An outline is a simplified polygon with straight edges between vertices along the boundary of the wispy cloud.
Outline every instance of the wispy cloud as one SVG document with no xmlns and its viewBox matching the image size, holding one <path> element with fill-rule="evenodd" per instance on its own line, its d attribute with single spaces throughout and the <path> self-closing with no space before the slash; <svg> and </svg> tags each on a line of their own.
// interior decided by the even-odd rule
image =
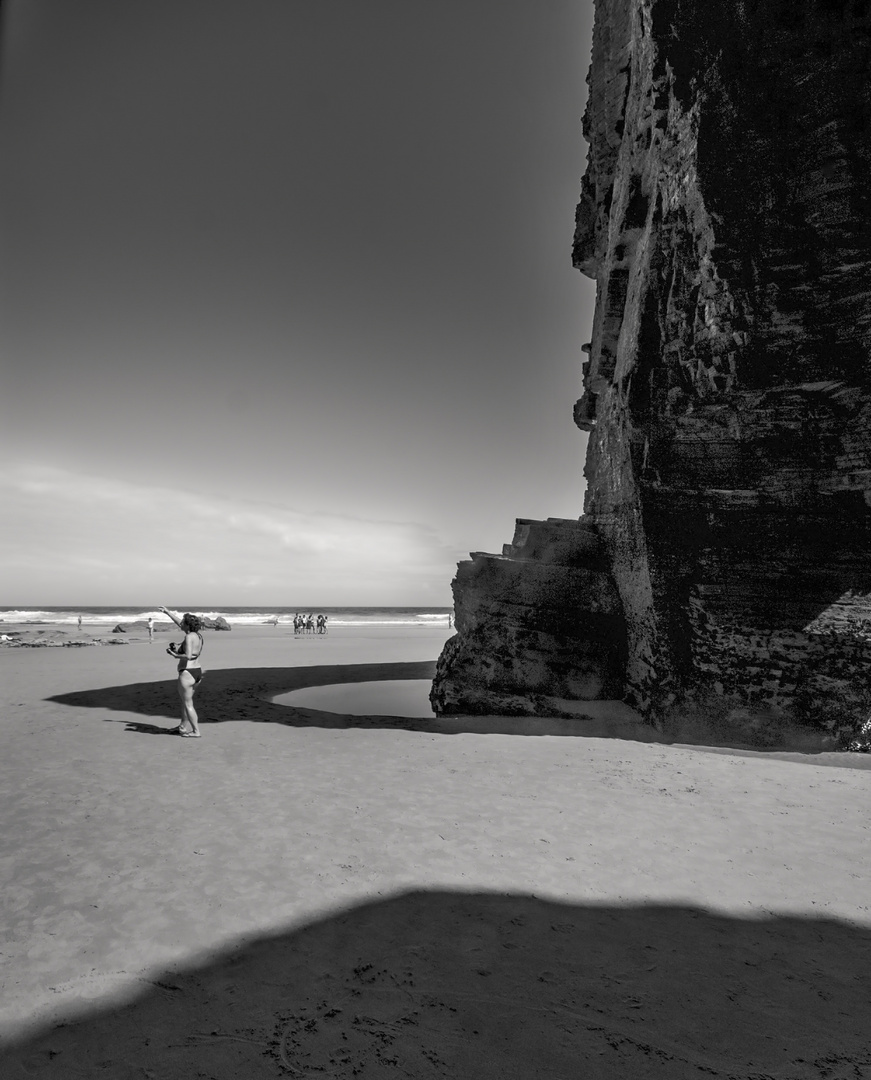
<svg viewBox="0 0 871 1080">
<path fill-rule="evenodd" d="M 186 598 L 229 602 L 413 603 L 437 590 L 448 603 L 448 586 L 457 556 L 431 529 L 416 523 L 355 518 L 230 497 L 215 496 L 168 486 L 152 486 L 53 467 L 23 464 L 0 469 L 0 494 L 5 510 L 0 535 L 3 592 L 14 599 L 37 599 L 66 580 L 65 595 L 70 595 L 69 581 L 75 581 L 77 599 L 87 599 L 82 590 L 96 588 L 112 602 L 183 590 Z"/>
</svg>

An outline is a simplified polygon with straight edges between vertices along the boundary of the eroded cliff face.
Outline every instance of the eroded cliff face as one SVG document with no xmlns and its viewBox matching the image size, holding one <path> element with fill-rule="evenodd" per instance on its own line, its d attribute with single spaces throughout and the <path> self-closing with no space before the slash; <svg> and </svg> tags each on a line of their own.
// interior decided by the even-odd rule
<svg viewBox="0 0 871 1080">
<path fill-rule="evenodd" d="M 871 226 L 871 6 L 867 0 L 752 0 L 713 4 L 701 0 L 597 0 L 589 101 L 584 123 L 590 151 L 577 217 L 573 263 L 598 282 L 597 306 L 574 419 L 589 434 L 585 523 L 601 537 L 625 619 L 624 694 L 657 723 L 688 701 L 744 703 L 849 743 L 871 714 Z M 461 574 L 457 613 L 467 602 Z"/>
<path fill-rule="evenodd" d="M 555 519 L 542 522 L 518 519 L 513 543 L 504 545 L 502 554 L 473 553 L 471 561 L 460 563 L 454 585 L 456 635 L 448 642 L 441 658 L 430 699 L 439 714 L 579 715 L 578 702 L 622 696 L 626 658 L 625 627 L 619 595 L 609 567 L 606 546 L 590 523 Z"/>
</svg>

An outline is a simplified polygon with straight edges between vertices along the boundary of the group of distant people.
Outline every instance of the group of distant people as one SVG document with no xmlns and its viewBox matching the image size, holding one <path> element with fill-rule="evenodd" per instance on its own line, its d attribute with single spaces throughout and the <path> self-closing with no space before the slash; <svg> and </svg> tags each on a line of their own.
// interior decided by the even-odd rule
<svg viewBox="0 0 871 1080">
<path fill-rule="evenodd" d="M 328 616 L 324 614 L 317 614 L 311 613 L 307 615 L 296 613 L 293 618 L 294 635 L 307 634 L 324 634 L 328 632 L 327 626 Z M 275 627 L 279 626 L 279 616 L 276 615 L 265 621 Z"/>
<path fill-rule="evenodd" d="M 306 616 L 296 613 L 293 619 L 294 635 L 307 634 L 327 634 L 327 628 L 328 616 L 324 614 L 315 615 L 311 613 Z"/>
</svg>

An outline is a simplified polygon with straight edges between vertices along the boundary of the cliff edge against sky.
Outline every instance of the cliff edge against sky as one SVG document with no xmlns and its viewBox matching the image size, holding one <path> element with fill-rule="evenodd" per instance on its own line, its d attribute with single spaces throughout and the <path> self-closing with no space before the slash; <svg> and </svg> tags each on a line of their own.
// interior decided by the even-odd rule
<svg viewBox="0 0 871 1080">
<path fill-rule="evenodd" d="M 585 512 L 580 522 L 519 522 L 516 540 L 499 555 L 477 555 L 461 566 L 454 584 L 458 633 L 442 655 L 432 698 L 441 712 L 523 711 L 576 714 L 584 699 L 620 695 L 658 724 L 693 705 L 715 710 L 740 733 L 772 739 L 797 728 L 818 734 L 822 745 L 854 743 L 871 713 L 871 108 L 871 6 L 867 0 L 766 0 L 710 5 L 698 0 L 597 0 L 585 135 L 591 147 L 577 215 L 573 264 L 597 281 L 597 304 L 574 420 L 589 436 Z"/>
</svg>

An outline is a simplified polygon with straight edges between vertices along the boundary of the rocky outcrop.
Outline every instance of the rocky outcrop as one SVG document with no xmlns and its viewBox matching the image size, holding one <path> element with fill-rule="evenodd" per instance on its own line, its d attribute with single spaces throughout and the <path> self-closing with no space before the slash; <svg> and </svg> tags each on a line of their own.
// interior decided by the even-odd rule
<svg viewBox="0 0 871 1080">
<path fill-rule="evenodd" d="M 835 745 L 852 743 L 871 712 L 871 235 L 871 5 L 865 0 L 800 0 L 710 5 L 698 0 L 597 0 L 589 101 L 584 123 L 590 151 L 576 222 L 574 264 L 597 281 L 597 305 L 574 419 L 589 434 L 585 518 L 601 536 L 625 617 L 627 698 L 658 724 L 689 702 L 747 706 L 816 730 Z"/>
<path fill-rule="evenodd" d="M 63 631 L 27 631 L 0 634 L 0 648 L 50 648 L 69 647 L 74 648 L 109 645 L 125 645 L 129 642 L 122 638 L 113 638 L 89 637 L 84 639 L 79 637 L 71 638 Z"/>
<path fill-rule="evenodd" d="M 620 599 L 609 569 L 605 546 L 593 526 L 579 521 L 553 519 L 543 522 L 519 519 L 512 544 L 504 545 L 502 554 L 473 553 L 471 561 L 460 563 L 453 585 L 456 633 L 440 658 L 430 700 L 436 713 L 577 715 L 579 701 L 620 696 L 625 662 L 625 632 Z"/>
<path fill-rule="evenodd" d="M 222 631 L 228 631 L 232 629 L 231 625 L 227 621 L 222 615 L 215 618 L 200 616 L 201 629 L 206 629 Z"/>
</svg>

